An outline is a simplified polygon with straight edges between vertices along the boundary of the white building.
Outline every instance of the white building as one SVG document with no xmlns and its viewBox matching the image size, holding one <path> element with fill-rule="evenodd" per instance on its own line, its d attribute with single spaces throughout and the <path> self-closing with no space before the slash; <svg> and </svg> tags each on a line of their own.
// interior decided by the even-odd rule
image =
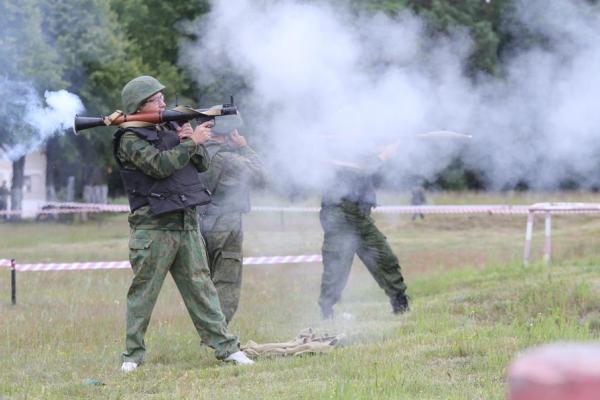
<svg viewBox="0 0 600 400">
<path fill-rule="evenodd" d="M 39 209 L 46 201 L 46 174 L 47 162 L 46 155 L 40 151 L 30 153 L 26 156 L 24 176 L 23 199 L 22 207 L 23 211 L 23 216 L 34 216 L 33 211 Z M 12 162 L 6 158 L 0 152 L 0 186 L 4 180 L 10 190 L 12 179 Z"/>
</svg>

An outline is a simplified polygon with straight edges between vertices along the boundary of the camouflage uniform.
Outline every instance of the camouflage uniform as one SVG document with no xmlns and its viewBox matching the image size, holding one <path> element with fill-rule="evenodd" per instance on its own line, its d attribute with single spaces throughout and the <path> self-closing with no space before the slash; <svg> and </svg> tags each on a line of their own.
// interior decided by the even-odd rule
<svg viewBox="0 0 600 400">
<path fill-rule="evenodd" d="M 356 171 L 349 168 L 338 170 L 335 181 L 328 192 L 323 195 L 320 220 L 324 233 L 322 253 L 324 267 L 319 302 L 323 316 L 329 318 L 333 316 L 333 306 L 340 300 L 342 292 L 347 282 L 355 253 L 359 257 L 378 284 L 390 298 L 394 312 L 403 312 L 409 308 L 405 294 L 406 288 L 398 260 L 388 243 L 386 238 L 377 228 L 371 215 L 371 208 L 375 206 L 375 185 L 378 175 L 372 171 Z"/>
<path fill-rule="evenodd" d="M 220 309 L 216 290 L 210 279 L 205 250 L 198 232 L 198 221 L 195 207 L 154 216 L 149 206 L 145 205 L 137 209 L 129 215 L 130 232 L 130 261 L 135 274 L 127 295 L 127 316 L 126 351 L 123 355 L 123 360 L 141 364 L 145 354 L 144 336 L 150 320 L 151 314 L 166 274 L 170 272 L 179 290 L 196 329 L 203 342 L 214 349 L 217 358 L 222 359 L 239 350 L 238 338 L 228 333 L 225 319 Z M 198 171 L 205 171 L 208 165 L 208 158 L 203 146 L 198 146 L 188 139 L 170 150 L 160 151 L 150 143 L 131 132 L 127 132 L 121 138 L 116 153 L 123 167 L 134 168 L 156 179 L 166 178 L 191 162 Z"/>
<path fill-rule="evenodd" d="M 263 164 L 257 154 L 248 146 L 236 148 L 227 143 L 209 141 L 206 145 L 208 152 L 212 155 L 208 171 L 200 174 L 201 179 L 212 194 L 211 203 L 205 206 L 199 207 L 201 215 L 201 231 L 207 247 L 211 277 L 218 293 L 222 310 L 229 324 L 238 307 L 241 289 L 243 259 L 242 254 L 243 231 L 242 226 L 242 214 L 250 211 L 249 189 L 252 183 L 256 184 L 262 182 L 264 178 Z"/>
</svg>

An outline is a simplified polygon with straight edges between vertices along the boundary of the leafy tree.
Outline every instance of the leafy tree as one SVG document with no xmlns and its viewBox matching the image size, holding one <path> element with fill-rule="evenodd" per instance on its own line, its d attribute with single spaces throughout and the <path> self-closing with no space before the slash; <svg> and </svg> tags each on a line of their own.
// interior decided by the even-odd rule
<svg viewBox="0 0 600 400">
<path fill-rule="evenodd" d="M 90 114 L 106 114 L 119 107 L 122 82 L 137 71 L 136 60 L 131 60 L 126 53 L 127 43 L 109 3 L 104 0 L 37 0 L 44 17 L 42 23 L 44 33 L 48 40 L 54 43 L 54 48 L 60 59 L 64 88 L 79 95 L 86 106 L 86 112 Z M 54 183 L 65 185 L 69 176 L 76 176 L 80 188 L 96 170 L 105 168 L 112 158 L 110 147 L 111 135 L 105 130 L 99 130 L 76 137 L 69 131 L 64 138 L 55 137 L 49 140 L 46 149 L 48 159 L 47 182 L 52 193 Z"/>
<path fill-rule="evenodd" d="M 207 2 L 198 3 L 181 1 L 167 2 L 150 1 L 94 0 L 36 0 L 43 16 L 41 24 L 45 38 L 54 44 L 54 49 L 60 61 L 60 76 L 65 88 L 80 95 L 86 107 L 86 114 L 107 114 L 121 107 L 120 91 L 124 83 L 136 76 L 144 74 L 154 75 L 164 83 L 168 89 L 191 96 L 193 92 L 190 81 L 177 66 L 179 32 L 175 27 L 182 21 L 191 20 L 208 9 Z M 63 136 L 51 138 L 47 144 L 48 169 L 47 182 L 65 186 L 69 175 L 75 175 L 80 186 L 99 170 L 110 170 L 114 165 L 111 142 L 111 132 L 105 128 L 97 128 L 76 137 L 69 131 Z"/>
<path fill-rule="evenodd" d="M 513 6 L 513 0 L 494 0 L 490 1 L 474 0 L 455 1 L 451 0 L 371 0 L 366 2 L 371 10 L 383 11 L 391 15 L 395 15 L 408 9 L 425 18 L 430 35 L 445 35 L 456 29 L 466 28 L 473 39 L 473 48 L 467 64 L 467 72 L 475 79 L 481 74 L 488 74 L 499 75 L 501 71 L 501 57 L 504 50 L 509 47 L 513 37 L 511 33 L 505 31 L 504 23 Z M 470 188 L 481 189 L 485 184 L 485 178 L 480 171 L 469 170 L 463 166 L 461 161 L 458 159 L 438 176 L 436 184 L 443 188 L 453 190 Z"/>
<path fill-rule="evenodd" d="M 493 74 L 497 73 L 499 49 L 501 42 L 504 38 L 500 32 L 500 27 L 504 11 L 512 4 L 512 0 L 495 0 L 488 2 L 481 0 L 466 0 L 462 1 L 444 0 L 373 0 L 365 2 L 359 2 L 364 9 L 383 11 L 391 15 L 395 15 L 409 8 L 427 20 L 432 34 L 445 34 L 458 27 L 464 27 L 468 29 L 474 41 L 474 46 L 469 65 L 472 74 L 481 71 Z"/>
<path fill-rule="evenodd" d="M 35 135 L 35 130 L 24 121 L 28 104 L 39 100 L 35 89 L 62 84 L 61 71 L 58 55 L 46 41 L 43 34 L 41 24 L 43 16 L 35 0 L 4 0 L 0 5 L 0 34 L 2 38 L 0 44 L 0 91 L 3 92 L 0 107 L 0 149 L 7 151 L 18 143 Z M 24 148 L 22 154 L 14 155 L 13 168 L 13 178 L 11 184 L 11 207 L 16 210 L 21 208 L 25 161 L 24 153 L 31 149 Z"/>
<path fill-rule="evenodd" d="M 0 43 L 0 83 L 3 95 L 0 117 L 0 147 L 5 150 L 16 142 L 21 134 L 18 128 L 19 116 L 23 116 L 27 102 L 23 101 L 31 95 L 29 88 L 41 88 L 43 84 L 58 85 L 62 84 L 61 75 L 61 67 L 58 62 L 58 56 L 51 46 L 45 41 L 41 26 L 42 16 L 40 11 L 36 6 L 35 0 L 6 0 L 0 3 L 0 34 L 3 38 Z"/>
<path fill-rule="evenodd" d="M 190 98 L 194 97 L 195 89 L 189 76 L 177 64 L 179 56 L 179 43 L 182 38 L 195 39 L 182 29 L 184 22 L 190 22 L 209 10 L 208 0 L 197 1 L 175 0 L 167 2 L 156 0 L 111 0 L 111 7 L 115 12 L 129 42 L 128 49 L 129 55 L 139 59 L 139 63 L 144 66 L 143 73 L 154 76 L 167 86 L 166 92 L 168 97 L 176 93 Z"/>
</svg>

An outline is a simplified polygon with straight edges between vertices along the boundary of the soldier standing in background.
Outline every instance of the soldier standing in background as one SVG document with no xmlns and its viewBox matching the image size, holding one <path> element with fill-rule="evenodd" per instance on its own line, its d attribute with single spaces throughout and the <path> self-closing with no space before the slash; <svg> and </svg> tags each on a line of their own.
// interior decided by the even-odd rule
<svg viewBox="0 0 600 400">
<path fill-rule="evenodd" d="M 6 211 L 8 206 L 8 201 L 10 194 L 10 192 L 8 188 L 7 189 L 6 181 L 2 181 L 2 185 L 0 187 L 0 211 Z M 5 215 L 0 216 L 0 217 L 4 219 L 8 219 L 6 215 Z"/>
<path fill-rule="evenodd" d="M 320 214 L 320 220 L 324 233 L 322 255 L 324 268 L 322 276 L 319 303 L 323 319 L 333 318 L 333 306 L 340 300 L 342 291 L 346 285 L 352 265 L 354 255 L 357 254 L 375 280 L 390 298 L 393 313 L 397 314 L 409 311 L 409 297 L 405 294 L 406 288 L 398 260 L 388 243 L 386 238 L 376 226 L 370 211 L 376 204 L 375 187 L 380 177 L 378 171 L 382 163 L 391 157 L 397 150 L 397 146 L 392 145 L 385 148 L 375 159 L 368 163 L 371 167 L 355 166 L 340 162 L 336 170 L 335 179 L 323 196 Z"/>
<path fill-rule="evenodd" d="M 411 190 L 411 195 L 410 204 L 416 206 L 422 205 L 426 203 L 426 198 L 424 186 L 424 180 L 420 180 Z M 420 212 L 416 213 L 413 213 L 411 220 L 414 221 L 418 218 L 425 219 L 425 215 Z"/>
<path fill-rule="evenodd" d="M 207 170 L 209 160 L 203 144 L 210 138 L 210 121 L 192 129 L 188 123 L 180 127 L 168 124 L 121 127 L 114 135 L 114 154 L 118 164 L 131 209 L 129 216 L 130 231 L 129 254 L 134 276 L 127 295 L 126 351 L 123 355 L 122 372 L 134 371 L 143 361 L 146 352 L 144 338 L 154 306 L 166 275 L 170 271 L 202 342 L 213 348 L 218 359 L 243 364 L 253 364 L 240 350 L 238 338 L 228 332 L 226 322 L 220 308 L 217 293 L 211 280 L 204 248 L 198 232 L 197 205 L 206 204 L 210 199 L 199 180 L 198 173 Z M 151 113 L 164 111 L 166 106 L 162 92 L 164 86 L 157 80 L 149 76 L 141 76 L 127 83 L 122 92 L 125 113 L 147 112 Z"/>
<path fill-rule="evenodd" d="M 237 130 L 233 130 L 229 135 L 215 135 L 205 144 L 210 160 L 209 170 L 199 174 L 206 188 L 212 193 L 211 203 L 199 208 L 201 216 L 201 232 L 207 247 L 211 277 L 218 293 L 222 310 L 228 323 L 231 321 L 238 307 L 241 290 L 243 257 L 242 252 L 243 233 L 242 226 L 242 214 L 249 212 L 251 208 L 249 192 L 252 185 L 262 184 L 264 180 L 264 168 L 259 157 Z"/>
</svg>

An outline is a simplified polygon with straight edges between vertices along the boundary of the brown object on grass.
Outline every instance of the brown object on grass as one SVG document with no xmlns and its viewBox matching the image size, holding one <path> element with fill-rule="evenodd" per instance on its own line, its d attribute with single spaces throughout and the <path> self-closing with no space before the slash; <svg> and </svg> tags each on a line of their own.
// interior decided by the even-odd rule
<svg viewBox="0 0 600 400">
<path fill-rule="evenodd" d="M 326 353 L 332 351 L 340 342 L 344 338 L 343 334 L 338 335 L 318 334 L 311 328 L 306 328 L 299 333 L 295 338 L 287 342 L 259 344 L 253 341 L 248 341 L 241 349 L 248 357 L 255 358 L 261 356 L 294 356 L 308 354 Z"/>
</svg>

